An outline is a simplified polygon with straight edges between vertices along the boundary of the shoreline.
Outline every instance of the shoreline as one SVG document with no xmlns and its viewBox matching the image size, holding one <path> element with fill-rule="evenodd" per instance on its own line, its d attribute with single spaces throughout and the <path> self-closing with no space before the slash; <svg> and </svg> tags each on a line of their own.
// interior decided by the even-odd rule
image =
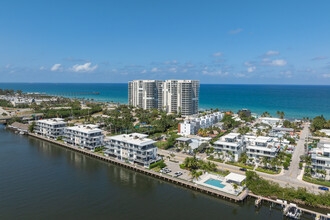
<svg viewBox="0 0 330 220">
<path fill-rule="evenodd" d="M 133 165 L 113 158 L 104 156 L 87 150 L 78 148 L 61 142 L 43 137 L 39 135 L 35 134 L 29 132 L 27 135 L 36 138 L 52 143 L 57 145 L 83 154 L 91 157 L 97 159 L 113 164 L 129 169 L 130 169 L 143 174 L 174 184 L 202 193 L 235 202 L 243 202 L 248 196 L 248 190 L 246 189 L 240 194 L 237 196 L 232 195 L 206 187 L 201 186 L 191 182 L 181 179 L 173 177 L 150 170 L 137 165 Z"/>
<path fill-rule="evenodd" d="M 39 135 L 28 132 L 27 135 L 32 137 L 52 143 L 65 148 L 88 156 L 109 163 L 126 168 L 157 179 L 188 189 L 211 196 L 223 199 L 227 201 L 238 203 L 243 202 L 248 198 L 261 199 L 272 204 L 282 205 L 284 204 L 276 200 L 270 198 L 257 195 L 252 192 L 250 192 L 247 188 L 237 196 L 232 195 L 206 187 L 188 181 L 162 174 L 152 170 L 147 169 L 143 167 L 124 162 L 113 158 L 104 156 L 87 150 L 78 148 L 55 140 L 49 139 Z M 322 213 L 311 210 L 305 208 L 299 207 L 302 212 L 317 216 L 318 215 L 327 219 L 328 217 L 327 215 Z"/>
</svg>

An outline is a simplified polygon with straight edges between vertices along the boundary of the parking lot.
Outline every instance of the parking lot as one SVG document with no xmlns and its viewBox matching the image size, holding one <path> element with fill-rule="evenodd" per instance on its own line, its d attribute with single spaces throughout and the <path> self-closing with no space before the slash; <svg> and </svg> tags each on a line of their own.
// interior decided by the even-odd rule
<svg viewBox="0 0 330 220">
<path fill-rule="evenodd" d="M 167 173 L 167 175 L 174 176 L 174 173 L 178 171 L 181 171 L 182 173 L 182 175 L 177 178 L 179 178 L 187 180 L 190 180 L 191 178 L 190 174 L 189 176 L 189 171 L 187 170 L 181 169 L 179 165 L 179 163 L 177 163 L 170 161 L 166 160 L 165 163 L 167 164 L 167 168 L 168 168 L 172 171 L 169 173 Z"/>
</svg>

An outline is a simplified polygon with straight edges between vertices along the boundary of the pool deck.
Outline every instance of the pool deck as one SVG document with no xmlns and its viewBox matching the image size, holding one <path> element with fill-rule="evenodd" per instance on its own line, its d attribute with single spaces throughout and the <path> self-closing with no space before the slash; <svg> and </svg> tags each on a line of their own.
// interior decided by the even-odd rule
<svg viewBox="0 0 330 220">
<path fill-rule="evenodd" d="M 199 179 L 194 181 L 196 184 L 200 185 L 217 190 L 225 193 L 230 194 L 234 196 L 237 196 L 243 189 L 244 188 L 240 187 L 236 190 L 233 188 L 232 184 L 226 182 L 224 176 L 222 176 L 214 174 L 207 173 L 207 174 L 202 175 Z M 205 181 L 210 180 L 208 179 L 214 179 L 222 182 L 221 184 L 225 186 L 222 188 L 205 183 Z"/>
</svg>

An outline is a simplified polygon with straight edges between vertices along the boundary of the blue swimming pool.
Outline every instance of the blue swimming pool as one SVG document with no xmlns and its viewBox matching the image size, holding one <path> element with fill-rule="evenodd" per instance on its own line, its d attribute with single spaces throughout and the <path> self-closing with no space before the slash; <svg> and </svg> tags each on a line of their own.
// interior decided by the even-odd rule
<svg viewBox="0 0 330 220">
<path fill-rule="evenodd" d="M 226 186 L 222 184 L 221 185 L 222 181 L 217 180 L 213 179 L 208 179 L 208 180 L 203 183 L 205 183 L 209 185 L 211 185 L 219 188 L 223 188 Z"/>
</svg>

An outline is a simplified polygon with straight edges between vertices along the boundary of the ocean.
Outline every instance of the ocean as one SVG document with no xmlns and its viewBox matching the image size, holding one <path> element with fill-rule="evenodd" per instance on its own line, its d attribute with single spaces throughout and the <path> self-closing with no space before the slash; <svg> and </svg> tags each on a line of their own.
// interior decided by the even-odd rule
<svg viewBox="0 0 330 220">
<path fill-rule="evenodd" d="M 199 103 L 200 109 L 218 108 L 222 110 L 231 110 L 236 112 L 240 109 L 245 108 L 249 109 L 255 113 L 261 114 L 267 110 L 272 116 L 276 116 L 276 111 L 283 111 L 286 118 L 300 118 L 307 117 L 311 118 L 322 114 L 328 119 L 330 119 L 330 86 L 300 85 L 239 85 L 201 84 L 200 91 L 200 98 Z M 37 92 L 53 94 L 64 93 L 100 92 L 100 95 L 66 95 L 67 97 L 88 98 L 100 101 L 109 101 L 124 103 L 128 102 L 128 84 L 94 83 L 0 83 L 0 88 L 5 89 L 10 89 L 21 90 L 24 92 Z"/>
</svg>

